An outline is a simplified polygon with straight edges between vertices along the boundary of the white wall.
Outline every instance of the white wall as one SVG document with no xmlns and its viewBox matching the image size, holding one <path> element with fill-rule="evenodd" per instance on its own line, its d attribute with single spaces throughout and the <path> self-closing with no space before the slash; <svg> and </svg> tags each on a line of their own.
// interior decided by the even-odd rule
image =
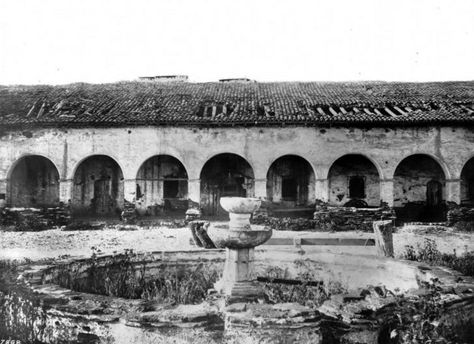
<svg viewBox="0 0 474 344">
<path fill-rule="evenodd" d="M 226 128 L 206 129 L 178 127 L 136 127 L 126 128 L 44 129 L 32 131 L 32 138 L 20 131 L 8 132 L 0 138 L 0 193 L 5 193 L 9 172 L 15 161 L 26 154 L 39 154 L 50 159 L 57 166 L 62 182 L 60 199 L 65 200 L 71 197 L 71 184 L 76 168 L 83 159 L 96 154 L 108 155 L 117 161 L 123 172 L 126 199 L 132 199 L 135 191 L 135 178 L 142 163 L 152 156 L 159 154 L 167 154 L 175 157 L 182 162 L 188 174 L 190 184 L 189 195 L 193 199 L 199 191 L 198 183 L 201 170 L 207 160 L 219 153 L 235 153 L 245 158 L 253 169 L 257 185 L 255 191 L 256 197 L 265 192 L 264 182 L 270 165 L 278 158 L 286 154 L 298 155 L 306 159 L 314 170 L 316 181 L 315 195 L 325 200 L 329 196 L 327 178 L 329 169 L 335 160 L 346 154 L 361 154 L 367 156 L 376 166 L 380 173 L 382 201 L 391 202 L 390 184 L 397 166 L 405 157 L 414 154 L 428 154 L 440 163 L 447 180 L 446 199 L 457 201 L 460 197 L 458 184 L 462 168 L 474 153 L 474 130 L 467 128 L 400 128 L 396 129 L 382 128 L 369 129 L 341 128 L 284 127 L 274 128 Z"/>
</svg>

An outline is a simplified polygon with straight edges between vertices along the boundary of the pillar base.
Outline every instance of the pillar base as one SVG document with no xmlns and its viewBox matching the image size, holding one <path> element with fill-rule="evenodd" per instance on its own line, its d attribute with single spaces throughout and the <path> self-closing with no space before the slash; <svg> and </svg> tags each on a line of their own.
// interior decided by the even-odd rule
<svg viewBox="0 0 474 344">
<path fill-rule="evenodd" d="M 265 296 L 264 291 L 257 281 L 242 281 L 240 282 L 236 282 L 224 293 L 226 297 L 226 303 L 228 304 L 240 302 L 256 302 L 259 300 L 264 300 Z"/>
<path fill-rule="evenodd" d="M 226 297 L 227 303 L 256 301 L 264 298 L 264 294 L 263 290 L 257 281 L 254 271 L 254 248 L 236 249 L 231 249 L 227 248 L 226 256 L 226 260 L 223 277 L 215 285 L 215 289 Z"/>
</svg>

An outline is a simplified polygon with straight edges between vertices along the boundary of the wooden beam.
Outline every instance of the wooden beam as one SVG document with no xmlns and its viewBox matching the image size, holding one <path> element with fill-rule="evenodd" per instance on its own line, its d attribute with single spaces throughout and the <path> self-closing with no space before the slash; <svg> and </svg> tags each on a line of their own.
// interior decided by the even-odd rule
<svg viewBox="0 0 474 344">
<path fill-rule="evenodd" d="M 317 110 L 321 115 L 326 116 L 326 114 L 322 108 L 321 107 L 317 107 Z"/>
<path fill-rule="evenodd" d="M 337 111 L 336 111 L 331 107 L 329 107 L 329 111 L 335 116 L 339 115 L 338 114 Z"/>
<path fill-rule="evenodd" d="M 274 283 L 292 285 L 318 286 L 322 285 L 325 283 L 322 281 L 305 281 L 293 279 L 272 278 L 268 277 L 261 276 L 257 276 L 257 281 L 267 283 Z"/>
<path fill-rule="evenodd" d="M 362 109 L 364 110 L 364 112 L 370 115 L 373 115 L 373 113 L 367 108 Z"/>
<path fill-rule="evenodd" d="M 461 107 L 462 108 L 466 110 L 470 114 L 474 113 L 474 110 L 473 110 L 468 107 L 464 105 L 460 105 Z"/>
<path fill-rule="evenodd" d="M 394 106 L 392 107 L 403 115 L 407 114 L 406 113 L 398 107 L 396 106 Z"/>
<path fill-rule="evenodd" d="M 384 108 L 387 113 L 388 113 L 393 117 L 397 117 L 397 115 L 387 107 Z"/>
<path fill-rule="evenodd" d="M 347 114 L 347 111 L 343 108 L 345 107 L 339 107 L 340 111 L 344 114 Z"/>
<path fill-rule="evenodd" d="M 375 113 L 381 116 L 384 116 L 382 112 L 379 110 L 375 108 L 374 107 L 374 111 L 377 112 Z"/>
<path fill-rule="evenodd" d="M 301 245 L 306 245 L 329 246 L 375 246 L 375 239 L 367 238 L 368 239 L 358 238 L 302 238 Z"/>
<path fill-rule="evenodd" d="M 363 239 L 365 238 L 301 238 L 301 245 L 316 246 L 375 246 L 375 239 L 369 238 Z M 263 245 L 281 245 L 294 246 L 294 238 L 272 238 Z"/>
</svg>

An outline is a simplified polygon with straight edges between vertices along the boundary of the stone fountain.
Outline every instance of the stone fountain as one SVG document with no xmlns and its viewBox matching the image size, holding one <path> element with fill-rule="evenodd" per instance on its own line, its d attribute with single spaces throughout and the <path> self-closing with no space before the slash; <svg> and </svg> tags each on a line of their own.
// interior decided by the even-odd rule
<svg viewBox="0 0 474 344">
<path fill-rule="evenodd" d="M 216 283 L 216 289 L 221 293 L 226 296 L 228 303 L 244 301 L 255 301 L 259 299 L 263 299 L 263 291 L 256 281 L 254 258 L 254 248 L 266 242 L 272 235 L 272 229 L 253 229 L 250 224 L 250 216 L 261 206 L 261 200 L 254 198 L 232 197 L 222 197 L 219 202 L 225 210 L 229 212 L 230 220 L 228 230 L 222 231 L 216 239 L 221 247 L 226 247 L 226 261 L 222 279 Z"/>
</svg>

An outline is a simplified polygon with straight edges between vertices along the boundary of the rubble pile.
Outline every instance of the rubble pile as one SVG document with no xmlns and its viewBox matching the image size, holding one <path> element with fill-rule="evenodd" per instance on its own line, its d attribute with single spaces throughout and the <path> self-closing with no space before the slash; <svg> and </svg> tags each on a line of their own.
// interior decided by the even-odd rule
<svg viewBox="0 0 474 344">
<path fill-rule="evenodd" d="M 393 210 L 387 207 L 373 208 L 338 207 L 331 207 L 324 204 L 318 204 L 315 209 L 314 216 L 315 227 L 320 230 L 329 231 L 342 231 L 359 230 L 371 232 L 372 230 L 372 224 L 374 221 L 395 219 L 395 215 Z"/>
<path fill-rule="evenodd" d="M 67 225 L 71 219 L 70 209 L 67 206 L 61 205 L 59 207 L 49 208 L 5 208 L 0 211 L 0 225 L 13 227 L 16 231 L 36 231 L 48 229 L 57 226 Z"/>
<path fill-rule="evenodd" d="M 251 224 L 260 225 L 264 225 L 276 230 L 301 231 L 310 231 L 315 229 L 316 221 L 310 219 L 300 218 L 296 218 L 282 217 L 284 218 L 277 217 L 273 217 L 263 214 L 255 214 L 251 220 Z"/>
</svg>

